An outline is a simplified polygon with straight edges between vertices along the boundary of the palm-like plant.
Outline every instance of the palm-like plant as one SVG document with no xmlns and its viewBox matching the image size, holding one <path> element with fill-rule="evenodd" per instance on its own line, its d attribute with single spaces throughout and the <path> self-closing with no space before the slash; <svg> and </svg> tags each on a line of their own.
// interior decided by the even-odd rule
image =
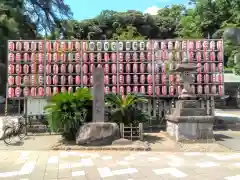
<svg viewBox="0 0 240 180">
<path fill-rule="evenodd" d="M 89 109 L 91 109 L 92 101 L 92 97 L 90 92 L 89 89 L 84 88 L 80 88 L 77 92 L 73 93 L 60 93 L 50 97 L 48 105 L 44 108 L 47 114 L 47 117 L 49 125 L 52 131 L 57 131 L 62 130 L 62 134 L 65 138 L 74 140 L 76 133 L 81 125 L 87 120 L 87 117 L 89 113 Z"/>
<path fill-rule="evenodd" d="M 118 123 L 124 123 L 125 125 L 134 124 L 138 124 L 136 123 L 147 121 L 148 119 L 147 115 L 143 112 L 135 107 L 135 105 L 139 103 L 143 103 L 147 102 L 147 100 L 137 95 L 131 94 L 129 94 L 125 96 L 117 95 L 112 93 L 105 95 L 105 106 L 111 109 L 110 113 L 110 117 L 109 121 L 112 121 Z"/>
</svg>

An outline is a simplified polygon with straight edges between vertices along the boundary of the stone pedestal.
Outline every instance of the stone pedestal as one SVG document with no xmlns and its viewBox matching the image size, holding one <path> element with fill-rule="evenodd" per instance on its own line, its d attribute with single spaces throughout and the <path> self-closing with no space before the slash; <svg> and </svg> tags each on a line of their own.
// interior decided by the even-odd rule
<svg viewBox="0 0 240 180">
<path fill-rule="evenodd" d="M 202 107 L 200 101 L 194 100 L 178 100 L 176 103 L 176 107 L 172 109 L 170 114 L 166 116 L 167 120 L 167 131 L 170 137 L 171 137 L 177 141 L 190 141 L 195 140 L 212 139 L 214 138 L 213 133 L 213 126 L 214 116 L 211 116 L 207 115 L 207 111 L 205 107 Z"/>
</svg>

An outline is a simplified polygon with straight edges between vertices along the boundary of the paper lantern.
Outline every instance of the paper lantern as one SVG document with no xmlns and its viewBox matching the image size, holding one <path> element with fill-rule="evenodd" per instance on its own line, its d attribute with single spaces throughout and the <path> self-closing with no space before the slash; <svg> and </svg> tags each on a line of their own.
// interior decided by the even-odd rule
<svg viewBox="0 0 240 180">
<path fill-rule="evenodd" d="M 168 49 L 172 50 L 173 48 L 173 43 L 174 42 L 170 41 L 168 43 Z"/>
<path fill-rule="evenodd" d="M 142 74 L 140 77 L 140 83 L 143 84 L 145 83 L 145 75 Z"/>
<path fill-rule="evenodd" d="M 164 84 L 165 86 L 166 82 L 166 74 L 162 74 L 161 77 L 162 84 Z"/>
<path fill-rule="evenodd" d="M 66 92 L 66 87 L 61 87 L 60 92 L 61 90 L 61 94 L 62 93 Z"/>
<path fill-rule="evenodd" d="M 152 94 L 152 86 L 148 86 L 148 95 L 151 96 Z"/>
<path fill-rule="evenodd" d="M 31 42 L 31 51 L 36 51 L 37 47 L 37 46 L 36 42 Z"/>
<path fill-rule="evenodd" d="M 147 54 L 147 59 L 148 61 L 152 61 L 152 54 L 153 53 L 149 52 Z"/>
<path fill-rule="evenodd" d="M 13 98 L 15 96 L 14 92 L 14 88 L 10 87 L 9 89 L 8 87 L 8 96 L 9 98 Z"/>
<path fill-rule="evenodd" d="M 76 64 L 75 68 L 75 72 L 78 74 L 80 74 L 81 70 L 81 65 L 80 64 Z"/>
<path fill-rule="evenodd" d="M 54 74 L 58 74 L 59 72 L 58 64 L 54 64 L 53 67 L 53 72 Z M 73 66 L 71 64 L 67 67 L 69 68 L 69 66 Z M 71 72 L 70 71 L 70 73 L 71 73 Z"/>
<path fill-rule="evenodd" d="M 115 74 L 117 73 L 117 69 L 116 64 L 112 64 L 111 67 L 111 71 L 114 75 Z"/>
<path fill-rule="evenodd" d="M 177 50 L 179 50 L 181 47 L 181 43 L 179 41 L 175 41 L 175 46 L 173 47 Z"/>
<path fill-rule="evenodd" d="M 217 41 L 217 49 L 218 51 L 222 51 L 223 45 L 223 44 L 222 40 L 218 40 L 220 41 Z"/>
<path fill-rule="evenodd" d="M 146 87 L 142 86 L 140 88 L 140 93 L 145 94 L 146 93 L 145 88 Z"/>
<path fill-rule="evenodd" d="M 51 52 L 52 48 L 52 45 L 50 41 L 47 41 L 46 44 L 46 48 L 47 52 Z"/>
<path fill-rule="evenodd" d="M 179 84 L 177 87 L 177 93 L 178 95 L 181 94 L 182 90 L 181 86 Z"/>
<path fill-rule="evenodd" d="M 123 53 L 119 53 L 119 61 L 122 62 L 124 61 L 124 57 Z"/>
<path fill-rule="evenodd" d="M 209 76 L 210 75 L 206 74 L 204 76 L 204 83 L 209 83 Z"/>
<path fill-rule="evenodd" d="M 73 60 L 73 54 L 72 53 L 68 53 L 67 58 L 69 62 L 72 62 Z"/>
<path fill-rule="evenodd" d="M 8 85 L 10 86 L 14 85 L 14 77 L 13 76 L 9 76 L 8 79 Z"/>
<path fill-rule="evenodd" d="M 90 72 L 93 73 L 95 66 L 96 65 L 92 64 L 90 66 Z"/>
<path fill-rule="evenodd" d="M 124 65 L 123 64 L 119 64 L 119 73 L 124 73 Z"/>
<path fill-rule="evenodd" d="M 166 73 L 166 64 L 164 62 L 161 67 L 162 73 Z"/>
<path fill-rule="evenodd" d="M 211 77 L 211 81 L 212 83 L 216 83 L 216 76 L 217 75 L 213 74 L 209 77 Z"/>
<path fill-rule="evenodd" d="M 135 51 L 133 54 L 133 61 L 136 61 L 134 62 L 138 61 L 138 55 Z"/>
<path fill-rule="evenodd" d="M 93 76 L 90 76 L 90 85 L 93 85 Z"/>
<path fill-rule="evenodd" d="M 113 85 L 111 92 L 112 90 L 112 93 L 116 94 L 117 90 L 118 89 L 114 86 Z"/>
<path fill-rule="evenodd" d="M 167 87 L 166 86 L 162 86 L 162 95 L 167 95 Z"/>
<path fill-rule="evenodd" d="M 60 43 L 60 49 L 63 53 L 64 52 L 67 50 L 67 46 L 65 42 L 63 41 L 61 42 Z"/>
<path fill-rule="evenodd" d="M 174 94 L 174 86 L 170 85 L 172 86 L 169 86 L 169 93 L 172 97 Z"/>
<path fill-rule="evenodd" d="M 209 42 L 205 40 L 206 41 L 203 41 L 202 47 L 203 45 L 203 50 L 207 50 L 209 45 Z"/>
<path fill-rule="evenodd" d="M 68 84 L 71 85 L 73 84 L 73 77 L 74 76 L 70 75 L 68 77 Z"/>
<path fill-rule="evenodd" d="M 19 86 L 21 85 L 21 80 L 22 82 L 21 76 L 16 76 L 15 79 L 15 84 Z"/>
<path fill-rule="evenodd" d="M 171 74 L 169 76 L 169 82 L 170 84 L 174 84 L 174 76 L 175 75 Z"/>
<path fill-rule="evenodd" d="M 68 87 L 68 92 L 69 94 L 73 92 L 73 87 Z"/>
<path fill-rule="evenodd" d="M 175 77 L 176 81 L 175 79 L 176 84 L 180 84 L 181 80 L 181 75 L 180 74 L 176 74 L 176 79 Z"/>
<path fill-rule="evenodd" d="M 41 96 L 39 97 L 44 96 L 44 88 L 42 87 L 38 87 L 38 96 Z"/>
<path fill-rule="evenodd" d="M 51 76 L 46 76 L 46 83 L 47 85 L 51 85 L 52 84 L 52 80 Z"/>
<path fill-rule="evenodd" d="M 48 53 L 46 55 L 47 63 L 50 64 L 52 60 L 52 54 Z M 34 54 L 32 54 L 31 57 L 31 61 L 35 61 L 34 60 Z M 32 59 L 33 57 L 33 60 Z"/>
<path fill-rule="evenodd" d="M 97 68 L 102 68 L 102 66 L 103 65 L 99 64 L 98 63 Z"/>
<path fill-rule="evenodd" d="M 193 94 L 196 94 L 196 89 L 194 85 L 191 85 L 191 90 Z"/>
<path fill-rule="evenodd" d="M 218 72 L 222 72 L 223 70 L 223 63 L 219 63 L 218 66 Z"/>
<path fill-rule="evenodd" d="M 116 53 L 112 53 L 111 56 L 111 58 L 112 62 L 116 63 L 117 57 Z"/>
<path fill-rule="evenodd" d="M 104 67 L 104 71 L 107 75 L 109 72 L 109 64 L 105 64 Z"/>
<path fill-rule="evenodd" d="M 126 62 L 130 62 L 131 57 L 130 54 L 131 53 L 127 53 L 126 52 L 125 57 Z"/>
<path fill-rule="evenodd" d="M 38 78 L 38 84 L 40 85 L 44 85 L 44 77 L 42 76 L 38 76 L 37 80 Z"/>
<path fill-rule="evenodd" d="M 65 85 L 66 83 L 66 78 L 63 74 L 60 78 L 61 85 Z"/>
<path fill-rule="evenodd" d="M 30 89 L 28 87 L 24 87 L 23 89 L 23 93 L 24 97 L 28 97 L 30 94 Z"/>
<path fill-rule="evenodd" d="M 160 75 L 159 74 L 155 74 L 155 84 L 160 84 Z"/>
<path fill-rule="evenodd" d="M 208 63 L 204 63 L 204 73 L 208 73 L 209 71 L 209 64 Z"/>
<path fill-rule="evenodd" d="M 58 77 L 59 76 L 55 75 L 53 77 L 53 83 L 54 85 L 58 85 Z"/>
<path fill-rule="evenodd" d="M 134 63 L 133 66 L 133 73 L 137 73 L 138 72 L 138 68 L 137 64 Z"/>
<path fill-rule="evenodd" d="M 113 75 L 112 78 L 112 84 L 116 85 L 117 83 L 117 79 L 116 75 Z"/>
<path fill-rule="evenodd" d="M 58 94 L 59 90 L 59 88 L 57 87 L 53 87 L 53 94 Z"/>
<path fill-rule="evenodd" d="M 188 54 L 188 58 L 190 63 L 193 63 L 194 59 L 194 53 L 193 52 L 189 52 Z"/>
<path fill-rule="evenodd" d="M 131 76 L 130 75 L 126 75 L 126 82 L 127 84 L 131 84 Z"/>
<path fill-rule="evenodd" d="M 83 83 L 84 85 L 88 85 L 88 76 L 84 75 L 83 78 Z"/>
<path fill-rule="evenodd" d="M 36 97 L 37 95 L 37 88 L 36 87 L 32 87 L 30 91 L 31 93 L 32 98 L 33 97 Z"/>
<path fill-rule="evenodd" d="M 138 93 L 138 86 L 134 86 L 133 88 L 133 92 L 136 93 Z"/>
<path fill-rule="evenodd" d="M 108 94 L 110 91 L 110 89 L 107 85 L 104 89 L 105 94 Z"/>
<path fill-rule="evenodd" d="M 147 65 L 147 72 L 150 73 L 152 72 L 152 65 L 153 64 L 149 63 Z"/>
<path fill-rule="evenodd" d="M 13 53 L 9 53 L 8 56 L 8 60 L 9 64 L 15 63 L 14 62 L 15 58 L 14 60 L 14 54 Z"/>
<path fill-rule="evenodd" d="M 217 82 L 220 84 L 224 83 L 223 82 L 223 77 L 222 73 L 218 73 L 217 76 Z"/>
<path fill-rule="evenodd" d="M 197 63 L 197 73 L 201 73 L 202 70 L 201 63 Z"/>
<path fill-rule="evenodd" d="M 144 52 L 141 52 L 140 55 L 140 61 L 145 61 L 145 56 Z"/>
<path fill-rule="evenodd" d="M 16 72 L 17 74 L 21 74 L 22 72 L 22 65 L 18 64 L 16 66 Z"/>
<path fill-rule="evenodd" d="M 53 49 L 55 52 L 59 52 L 59 42 L 56 40 L 57 41 L 53 42 Z"/>
<path fill-rule="evenodd" d="M 51 66 L 52 65 L 48 64 L 46 66 L 46 74 L 50 74 L 51 72 Z"/>
<path fill-rule="evenodd" d="M 61 73 L 66 73 L 66 65 L 64 64 L 62 64 L 60 68 Z"/>
<path fill-rule="evenodd" d="M 104 77 L 104 84 L 107 85 L 109 84 L 109 77 L 110 76 L 106 75 Z"/>
<path fill-rule="evenodd" d="M 213 51 L 215 50 L 215 41 L 211 40 L 213 41 L 210 41 L 210 50 Z"/>
<path fill-rule="evenodd" d="M 202 85 L 199 85 L 198 84 L 197 89 L 198 94 L 202 94 L 203 93 L 203 89 Z"/>
<path fill-rule="evenodd" d="M 134 74 L 133 79 L 134 84 L 138 84 L 138 77 L 139 76 L 135 75 Z"/>
<path fill-rule="evenodd" d="M 73 42 L 72 41 L 68 41 L 67 45 L 68 43 L 68 50 L 71 51 L 73 50 Z"/>
<path fill-rule="evenodd" d="M 56 63 L 58 63 L 58 53 L 54 53 L 53 56 L 53 61 Z"/>
<path fill-rule="evenodd" d="M 210 92 L 210 90 L 209 85 L 205 85 L 204 88 L 204 94 L 209 94 Z"/>
<path fill-rule="evenodd" d="M 147 79 L 148 84 L 152 84 L 152 75 L 148 74 Z"/>
<path fill-rule="evenodd" d="M 155 86 L 155 95 L 158 96 L 160 95 L 160 87 L 159 86 Z"/>
<path fill-rule="evenodd" d="M 223 56 L 222 52 L 218 52 L 217 57 L 217 58 L 219 62 L 223 62 Z"/>
<path fill-rule="evenodd" d="M 217 92 L 217 90 L 216 85 L 212 85 L 211 88 L 211 92 L 212 94 L 216 94 Z"/>
<path fill-rule="evenodd" d="M 124 87 L 122 86 L 121 85 L 119 90 L 121 95 L 124 95 Z"/>
<path fill-rule="evenodd" d="M 201 52 L 197 52 L 196 55 L 197 61 L 199 64 L 202 60 L 202 56 Z"/>
<path fill-rule="evenodd" d="M 194 49 L 194 42 L 192 41 L 188 41 L 188 49 L 189 51 L 193 51 Z"/>
<path fill-rule="evenodd" d="M 47 96 L 51 96 L 52 93 L 51 88 L 52 87 L 46 87 L 46 94 Z"/>
<path fill-rule="evenodd" d="M 123 75 L 119 75 L 119 82 L 120 84 L 124 84 L 124 76 Z"/>
<path fill-rule="evenodd" d="M 10 64 L 8 66 L 8 73 L 10 74 L 14 74 L 15 69 L 14 65 Z"/>
<path fill-rule="evenodd" d="M 126 72 L 129 73 L 131 72 L 131 65 L 130 64 L 126 64 Z M 141 67 L 140 68 L 141 68 Z M 140 69 L 141 70 L 141 69 Z"/>
<path fill-rule="evenodd" d="M 222 85 L 219 85 L 218 87 L 218 91 L 220 96 L 223 96 L 224 92 L 224 89 Z"/>
<path fill-rule="evenodd" d="M 43 74 L 44 72 L 44 65 L 40 64 L 38 66 L 38 72 L 39 74 Z"/>
<path fill-rule="evenodd" d="M 81 49 L 81 45 L 79 41 L 75 41 L 75 45 L 74 43 L 76 51 L 80 51 Z M 86 42 L 82 42 L 82 46 L 84 51 L 86 51 Z"/>
<path fill-rule="evenodd" d="M 201 84 L 202 82 L 202 75 L 201 74 L 197 74 L 197 83 Z"/>
<path fill-rule="evenodd" d="M 75 83 L 76 85 L 80 85 L 81 83 L 81 78 L 78 74 L 75 78 Z"/>
<path fill-rule="evenodd" d="M 109 61 L 109 54 L 108 53 L 104 53 L 104 61 L 107 62 Z"/>
<path fill-rule="evenodd" d="M 88 73 L 88 66 L 89 65 L 85 64 L 83 66 L 83 73 L 86 74 Z"/>
<path fill-rule="evenodd" d="M 197 50 L 201 50 L 202 49 L 202 45 L 201 41 L 196 41 L 196 48 Z"/>
<path fill-rule="evenodd" d="M 29 72 L 29 65 L 25 64 L 23 66 L 23 72 L 24 74 L 28 74 Z M 40 67 L 39 69 L 40 73 L 41 71 L 42 70 L 43 71 L 43 68 L 44 67 Z M 42 68 L 41 70 L 40 68 Z M 40 65 L 39 64 L 39 66 L 40 66 Z"/>
<path fill-rule="evenodd" d="M 14 42 L 10 41 L 9 40 L 8 47 L 9 52 L 10 51 L 14 51 L 15 50 L 15 46 Z"/>
<path fill-rule="evenodd" d="M 100 63 L 101 63 L 102 59 L 102 54 L 101 53 L 97 53 L 97 62 Z"/>
<path fill-rule="evenodd" d="M 215 60 L 215 52 L 210 52 L 210 59 L 213 63 Z"/>
<path fill-rule="evenodd" d="M 16 63 L 20 63 L 21 59 L 21 54 L 20 53 L 16 53 Z"/>
<path fill-rule="evenodd" d="M 215 63 L 211 63 L 211 72 L 214 72 L 212 73 L 216 72 L 216 67 Z"/>
<path fill-rule="evenodd" d="M 129 94 L 131 93 L 131 88 L 132 87 L 128 86 L 126 88 L 126 93 Z"/>
</svg>

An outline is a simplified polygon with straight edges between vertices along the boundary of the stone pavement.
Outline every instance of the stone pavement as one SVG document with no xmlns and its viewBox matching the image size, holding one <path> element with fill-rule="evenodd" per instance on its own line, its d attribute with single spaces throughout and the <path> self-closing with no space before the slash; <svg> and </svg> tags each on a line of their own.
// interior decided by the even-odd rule
<svg viewBox="0 0 240 180">
<path fill-rule="evenodd" d="M 27 151 L 21 150 L 17 151 L 11 150 L 7 151 L 3 149 L 0 153 L 1 156 L 0 161 L 0 179 L 15 180 L 73 180 L 77 179 L 84 180 L 163 180 L 179 179 L 188 180 L 225 180 L 240 180 L 240 153 L 211 153 L 181 152 L 177 153 L 163 152 L 128 152 L 106 151 L 102 152 L 72 151 Z"/>
</svg>

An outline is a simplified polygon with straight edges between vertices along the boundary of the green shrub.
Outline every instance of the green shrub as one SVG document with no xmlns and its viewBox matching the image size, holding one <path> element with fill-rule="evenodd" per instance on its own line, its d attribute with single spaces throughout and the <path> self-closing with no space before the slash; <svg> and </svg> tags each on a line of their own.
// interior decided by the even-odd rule
<svg viewBox="0 0 240 180">
<path fill-rule="evenodd" d="M 47 118 L 51 131 L 58 132 L 60 131 L 64 138 L 68 139 L 69 140 L 74 140 L 77 132 L 79 128 L 83 123 L 91 121 L 92 113 L 92 96 L 90 90 L 86 88 L 80 88 L 74 93 L 60 93 L 53 96 L 49 98 L 49 102 L 47 106 L 44 108 L 47 113 Z"/>
<path fill-rule="evenodd" d="M 116 95 L 111 93 L 112 94 L 109 94 L 105 95 L 105 104 L 110 110 L 109 121 L 118 123 L 123 123 L 126 125 L 130 125 L 130 124 L 134 125 L 138 125 L 139 123 L 148 121 L 149 118 L 148 115 L 141 110 L 136 108 L 136 105 L 139 103 L 143 103 L 147 102 L 147 100 L 137 95 L 132 94 L 128 94 L 127 96 Z"/>
</svg>

